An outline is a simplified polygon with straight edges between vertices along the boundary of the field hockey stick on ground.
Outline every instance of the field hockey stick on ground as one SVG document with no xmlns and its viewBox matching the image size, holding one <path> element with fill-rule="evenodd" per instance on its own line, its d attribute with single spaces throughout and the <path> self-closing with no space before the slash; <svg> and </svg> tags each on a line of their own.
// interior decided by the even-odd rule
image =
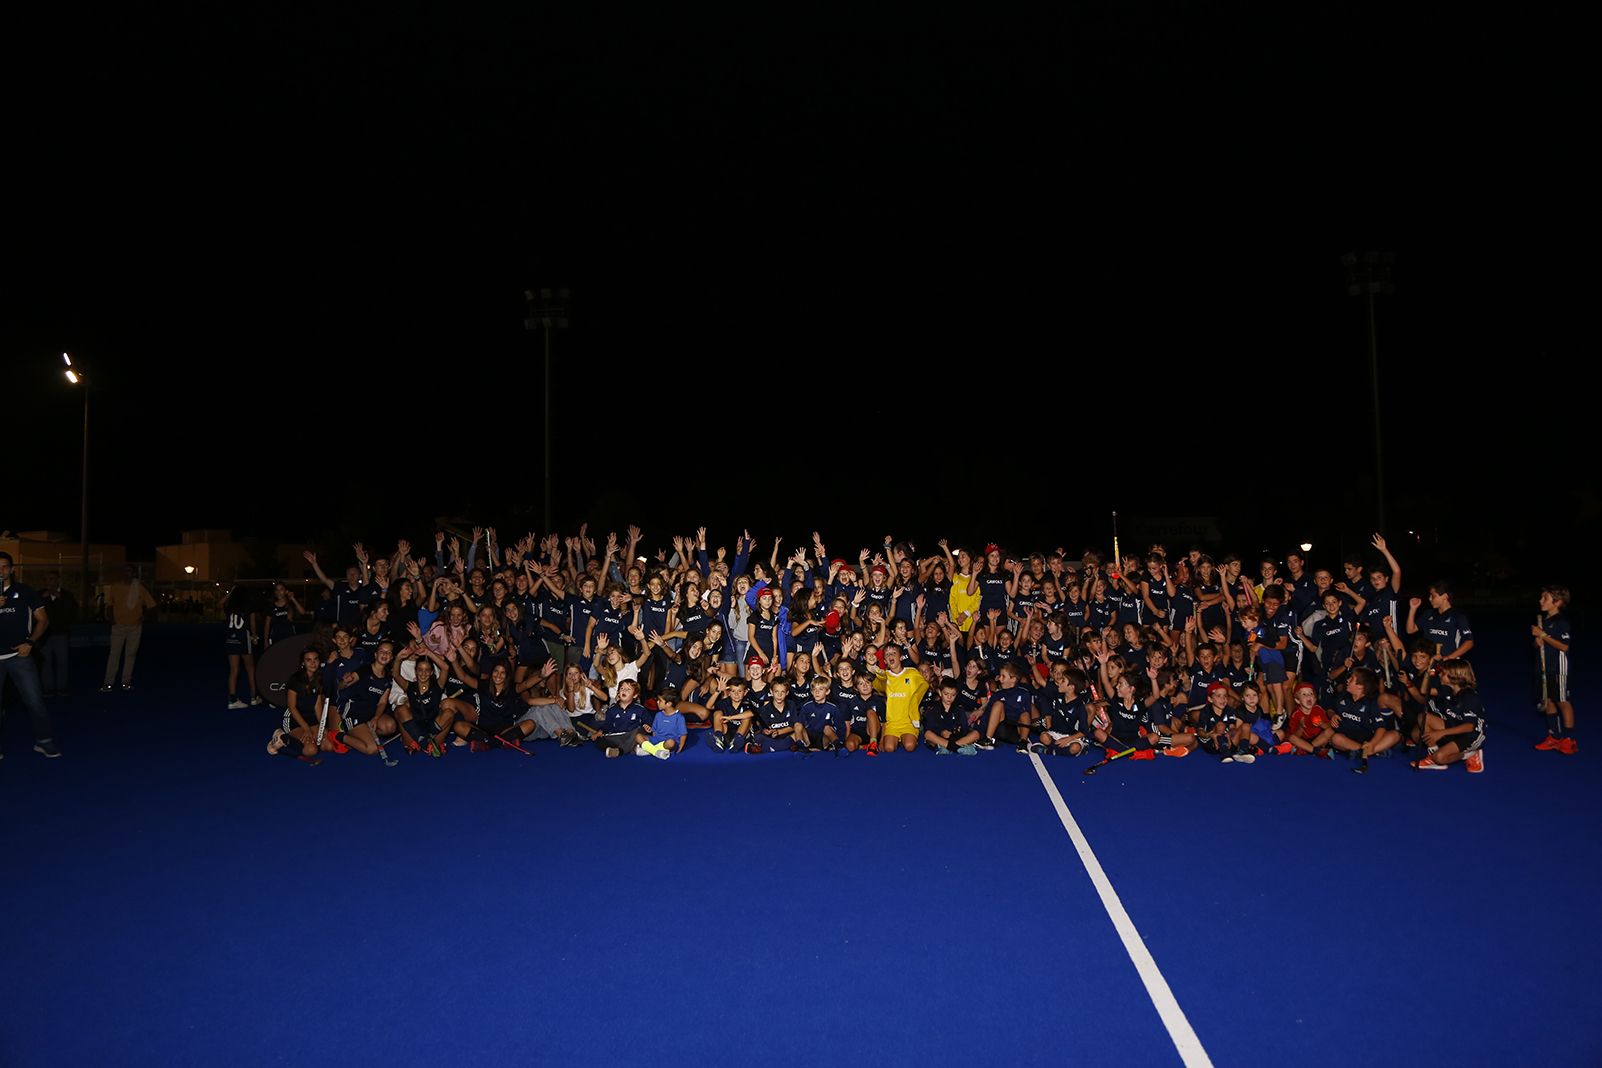
<svg viewBox="0 0 1602 1068">
<path fill-rule="evenodd" d="M 1116 753 L 1109 751 L 1102 760 L 1083 769 L 1083 775 L 1088 776 L 1095 774 L 1100 768 L 1116 760 L 1127 757 L 1136 752 L 1136 747 L 1132 746 Z"/>
<path fill-rule="evenodd" d="M 399 736 L 398 734 L 386 740 L 379 738 L 376 728 L 369 723 L 377 749 L 377 754 L 388 768 L 398 766 L 398 761 L 391 758 L 387 751 L 387 744 Z"/>
<path fill-rule="evenodd" d="M 525 756 L 532 757 L 534 754 L 516 742 L 499 734 L 492 733 L 475 722 L 469 724 L 470 729 L 475 730 L 488 739 L 501 743 L 521 753 Z"/>
<path fill-rule="evenodd" d="M 330 701 L 326 696 L 321 699 L 318 717 L 318 724 L 316 734 L 316 745 L 320 748 L 324 738 L 327 723 Z"/>
</svg>

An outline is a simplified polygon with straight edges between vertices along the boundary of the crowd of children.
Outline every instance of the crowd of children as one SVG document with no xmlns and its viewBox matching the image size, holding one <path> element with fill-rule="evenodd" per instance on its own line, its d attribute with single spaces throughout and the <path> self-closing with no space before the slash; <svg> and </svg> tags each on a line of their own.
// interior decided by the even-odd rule
<svg viewBox="0 0 1602 1068">
<path fill-rule="evenodd" d="M 360 544 L 342 582 L 329 578 L 313 553 L 306 558 L 324 586 L 316 631 L 286 689 L 288 703 L 268 750 L 310 762 L 352 749 L 392 761 L 388 747 L 439 757 L 451 746 L 523 750 L 538 739 L 665 759 L 694 743 L 729 752 L 828 750 L 875 755 L 926 748 L 938 755 L 971 755 L 1003 745 L 1024 753 L 1147 760 L 1203 753 L 1244 765 L 1266 755 L 1350 758 L 1354 772 L 1367 773 L 1370 758 L 1401 750 L 1420 771 L 1484 768 L 1485 714 L 1470 661 L 1475 635 L 1444 580 L 1430 585 L 1425 598 L 1400 599 L 1401 567 L 1380 534 L 1373 537 L 1374 558 L 1344 560 L 1341 579 L 1292 552 L 1281 561 L 1259 560 L 1253 576 L 1233 554 L 1216 562 L 1197 549 L 1173 557 L 1161 546 L 1116 560 L 1057 551 L 1010 558 L 994 543 L 975 553 L 940 542 L 934 554 L 892 539 L 851 559 L 830 556 L 816 532 L 809 549 L 759 558 L 749 531 L 711 551 L 703 529 L 648 558 L 636 554 L 642 534 L 633 527 L 598 548 L 586 532 L 500 545 L 493 530 L 475 530 L 469 545 L 437 533 L 432 554 L 400 541 L 392 554 L 372 560 Z M 1549 737 L 1536 748 L 1574 755 L 1566 589 L 1548 587 L 1532 635 L 1540 649 Z M 242 663 L 254 687 L 254 653 L 295 636 L 300 604 L 280 585 L 267 605 L 230 598 L 230 707 L 240 707 L 236 672 Z"/>
</svg>

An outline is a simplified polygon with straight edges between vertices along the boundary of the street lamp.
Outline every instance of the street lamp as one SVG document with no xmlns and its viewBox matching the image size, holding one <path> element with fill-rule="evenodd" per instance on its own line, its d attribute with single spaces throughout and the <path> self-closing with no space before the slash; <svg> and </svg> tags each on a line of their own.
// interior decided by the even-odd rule
<svg viewBox="0 0 1602 1068">
<path fill-rule="evenodd" d="M 1301 551 L 1304 555 L 1311 552 L 1313 546 L 1311 542 L 1304 542 L 1299 545 Z"/>
<path fill-rule="evenodd" d="M 1393 295 L 1392 271 L 1395 260 L 1394 253 L 1369 252 L 1360 257 L 1354 253 L 1347 253 L 1341 258 L 1348 271 L 1348 295 L 1366 297 L 1366 304 L 1370 359 L 1375 471 L 1375 488 L 1378 530 L 1387 530 L 1383 474 L 1382 445 L 1375 309 L 1375 295 L 1380 294 Z"/>
<path fill-rule="evenodd" d="M 81 487 L 80 538 L 81 542 L 80 601 L 80 612 L 88 612 L 88 573 L 89 551 L 88 516 L 89 394 L 88 382 L 81 369 L 75 366 L 69 353 L 63 352 L 66 379 L 70 384 L 81 388 L 83 399 L 83 437 Z"/>
<path fill-rule="evenodd" d="M 551 396 L 551 331 L 553 327 L 564 328 L 569 327 L 570 301 L 570 290 L 564 286 L 556 289 L 546 288 L 524 291 L 530 313 L 524 321 L 525 329 L 531 331 L 543 329 L 544 337 L 544 474 L 543 529 L 545 533 L 553 533 L 551 503 L 552 465 Z"/>
</svg>

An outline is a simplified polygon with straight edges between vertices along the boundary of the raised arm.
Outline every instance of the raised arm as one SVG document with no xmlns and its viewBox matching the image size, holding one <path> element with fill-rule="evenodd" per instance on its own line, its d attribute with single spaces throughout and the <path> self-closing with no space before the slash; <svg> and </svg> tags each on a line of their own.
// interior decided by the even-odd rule
<svg viewBox="0 0 1602 1068">
<path fill-rule="evenodd" d="M 312 566 L 317 579 L 325 585 L 328 589 L 333 590 L 335 586 L 335 582 L 325 574 L 320 567 L 317 556 L 313 551 L 305 550 L 302 555 L 304 560 Z"/>
</svg>

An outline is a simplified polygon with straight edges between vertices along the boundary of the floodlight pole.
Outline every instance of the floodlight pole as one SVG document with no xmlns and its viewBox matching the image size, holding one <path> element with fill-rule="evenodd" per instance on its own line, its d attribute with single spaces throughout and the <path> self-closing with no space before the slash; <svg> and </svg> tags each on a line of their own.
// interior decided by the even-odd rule
<svg viewBox="0 0 1602 1068">
<path fill-rule="evenodd" d="M 1370 361 L 1372 418 L 1374 443 L 1377 530 L 1386 531 L 1386 498 L 1384 486 L 1380 397 L 1378 374 L 1376 311 L 1376 294 L 1395 292 L 1390 276 L 1395 254 L 1368 252 L 1360 258 L 1354 253 L 1348 253 L 1342 259 L 1348 270 L 1348 295 L 1365 297 Z"/>
<path fill-rule="evenodd" d="M 80 535 L 80 581 L 79 585 L 80 611 L 88 611 L 88 563 L 89 559 L 88 514 L 89 428 L 89 383 L 80 365 L 75 365 L 69 352 L 62 352 L 66 380 L 81 390 L 83 398 L 82 430 L 83 434 L 81 480 Z"/>
<path fill-rule="evenodd" d="M 548 318 L 543 322 L 544 384 L 543 388 L 544 408 L 543 422 L 544 432 L 543 460 L 544 464 L 543 505 L 543 517 L 542 532 L 548 534 L 552 532 L 551 498 L 552 466 L 551 380 L 551 322 Z"/>
<path fill-rule="evenodd" d="M 523 321 L 527 330 L 543 329 L 544 372 L 544 460 L 543 533 L 552 533 L 552 444 L 551 333 L 553 327 L 567 327 L 569 323 L 570 290 L 565 287 L 555 289 L 545 288 L 524 291 L 529 307 L 529 316 Z"/>
</svg>

